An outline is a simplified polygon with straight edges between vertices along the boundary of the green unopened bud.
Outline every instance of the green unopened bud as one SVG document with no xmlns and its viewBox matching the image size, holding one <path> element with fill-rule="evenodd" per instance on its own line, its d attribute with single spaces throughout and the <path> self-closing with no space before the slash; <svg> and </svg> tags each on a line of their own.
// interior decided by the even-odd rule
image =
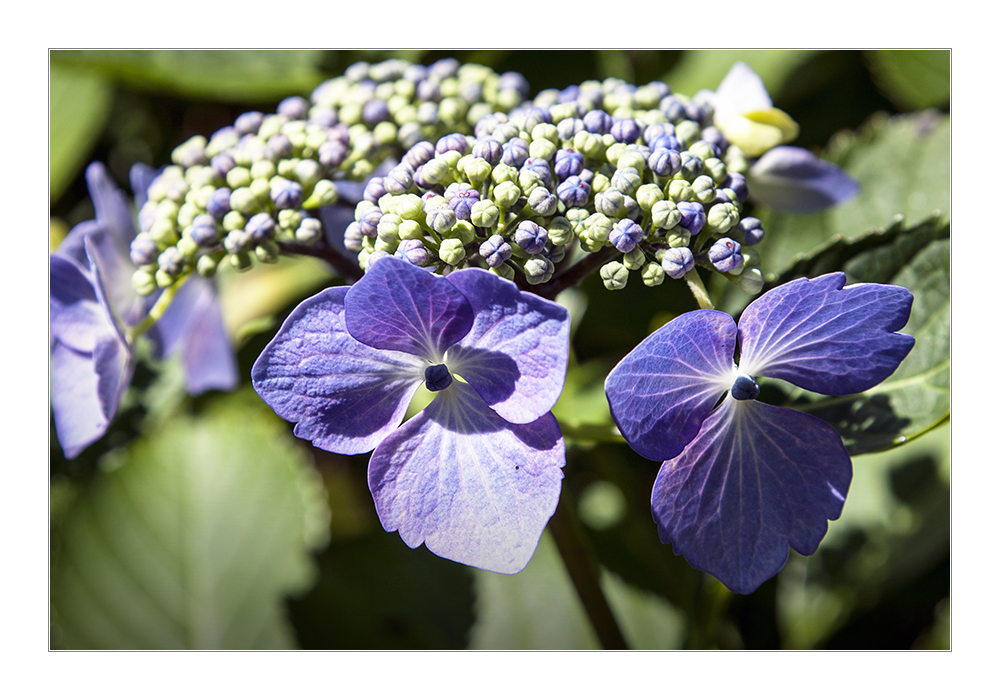
<svg viewBox="0 0 1000 700">
<path fill-rule="evenodd" d="M 585 224 L 584 235 L 594 241 L 602 245 L 608 241 L 610 233 L 614 229 L 615 221 L 603 213 L 597 212 L 588 217 Z"/>
<path fill-rule="evenodd" d="M 259 160 L 250 167 L 249 172 L 251 179 L 262 179 L 269 180 L 277 175 L 277 169 L 273 162 L 269 160 Z M 236 185 L 239 186 L 247 186 L 245 185 Z M 227 180 L 228 182 L 228 173 Z"/>
<path fill-rule="evenodd" d="M 572 228 L 574 235 L 580 235 L 587 229 L 590 213 L 587 209 L 581 208 L 571 208 L 566 213 L 565 217 Z"/>
<path fill-rule="evenodd" d="M 237 211 L 245 215 L 249 215 L 254 213 L 258 210 L 259 206 L 257 198 L 249 187 L 242 187 L 233 190 L 230 196 L 230 206 L 232 210 Z"/>
<path fill-rule="evenodd" d="M 717 158 L 713 157 L 704 160 L 704 174 L 712 178 L 712 179 L 717 186 L 721 186 L 725 181 L 728 176 L 729 172 L 724 162 Z"/>
<path fill-rule="evenodd" d="M 642 270 L 641 276 L 644 285 L 650 287 L 654 287 L 662 284 L 666 276 L 662 267 L 656 263 L 648 263 Z"/>
<path fill-rule="evenodd" d="M 535 285 L 542 284 L 550 280 L 554 272 L 554 263 L 545 256 L 539 255 L 533 257 L 526 261 L 523 267 L 526 278 L 529 284 Z"/>
<path fill-rule="evenodd" d="M 423 238 L 424 230 L 419 222 L 411 219 L 403 219 L 399 225 L 397 231 L 398 239 L 405 240 L 414 240 Z"/>
<path fill-rule="evenodd" d="M 664 195 L 660 186 L 653 184 L 645 184 L 638 188 L 635 198 L 644 212 L 650 212 L 654 205 L 664 199 Z"/>
<path fill-rule="evenodd" d="M 687 150 L 697 156 L 703 162 L 715 157 L 715 151 L 712 145 L 706 141 L 702 140 L 697 140 Z"/>
<path fill-rule="evenodd" d="M 234 190 L 241 187 L 248 187 L 253 179 L 250 169 L 238 166 L 231 169 L 226 175 L 226 182 L 229 187 Z"/>
<path fill-rule="evenodd" d="M 614 189 L 609 189 L 599 193 L 595 197 L 595 209 L 606 216 L 619 218 L 625 214 L 625 195 L 621 192 Z"/>
<path fill-rule="evenodd" d="M 393 122 L 387 121 L 383 121 L 376 125 L 372 132 L 376 142 L 381 145 L 386 145 L 390 146 L 395 143 L 398 133 L 398 128 Z"/>
<path fill-rule="evenodd" d="M 488 161 L 482 158 L 468 156 L 464 158 L 460 162 L 461 169 L 469 180 L 471 184 L 476 184 L 484 182 L 491 174 L 493 170 Z"/>
<path fill-rule="evenodd" d="M 675 202 L 668 200 L 662 200 L 655 203 L 651 208 L 651 220 L 655 228 L 666 229 L 672 229 L 680 223 L 682 216 L 681 212 L 677 208 Z"/>
<path fill-rule="evenodd" d="M 499 163 L 493 168 L 492 174 L 492 178 L 495 187 L 498 183 L 506 182 L 517 183 L 519 173 L 518 169 L 504 163 Z"/>
<path fill-rule="evenodd" d="M 282 127 L 286 122 L 290 121 L 288 117 L 279 113 L 266 116 L 263 120 L 257 134 L 260 138 L 266 141 L 272 136 L 280 133 Z"/>
<path fill-rule="evenodd" d="M 245 228 L 247 220 L 239 211 L 230 211 L 223 217 L 223 229 L 228 232 Z"/>
<path fill-rule="evenodd" d="M 761 290 L 763 286 L 763 278 L 761 270 L 757 268 L 745 268 L 737 281 L 737 283 L 744 292 L 752 296 L 758 294 Z"/>
<path fill-rule="evenodd" d="M 608 147 L 605 153 L 605 157 L 609 163 L 617 167 L 619 159 L 625 151 L 626 144 L 618 142 L 616 142 Z"/>
<path fill-rule="evenodd" d="M 149 232 L 149 236 L 157 243 L 159 247 L 165 247 L 174 244 L 178 238 L 176 227 L 171 221 L 167 220 L 157 219 L 153 224 Z"/>
<path fill-rule="evenodd" d="M 277 262 L 280 255 L 280 251 L 277 245 L 274 241 L 269 240 L 260 244 L 255 248 L 254 253 L 260 262 L 269 264 Z"/>
<path fill-rule="evenodd" d="M 529 146 L 529 156 L 533 158 L 541 158 L 549 161 L 554 155 L 558 149 L 557 144 L 545 138 L 541 138 L 532 141 Z"/>
<path fill-rule="evenodd" d="M 177 222 L 178 227 L 183 228 L 190 226 L 195 217 L 204 212 L 199 210 L 197 206 L 192 203 L 186 202 L 178 209 Z"/>
<path fill-rule="evenodd" d="M 259 205 L 267 205 L 270 201 L 270 181 L 262 178 L 253 180 L 248 188 L 254 196 Z"/>
<path fill-rule="evenodd" d="M 669 183 L 668 190 L 668 195 L 669 199 L 675 202 L 689 201 L 693 200 L 695 194 L 689 182 L 682 179 L 674 179 Z"/>
<path fill-rule="evenodd" d="M 172 224 L 176 223 L 177 216 L 180 206 L 177 202 L 169 199 L 164 199 L 156 205 L 156 219 L 168 221 Z"/>
<path fill-rule="evenodd" d="M 594 195 L 605 191 L 611 188 L 611 183 L 610 174 L 598 170 L 594 175 L 591 182 L 592 191 Z"/>
<path fill-rule="evenodd" d="M 132 286 L 138 295 L 147 296 L 155 292 L 158 286 L 154 273 L 147 270 L 139 269 L 134 272 L 132 276 Z"/>
<path fill-rule="evenodd" d="M 312 192 L 308 198 L 302 203 L 302 207 L 306 209 L 316 209 L 334 204 L 338 199 L 338 192 L 335 184 L 331 180 L 322 179 L 315 183 Z"/>
<path fill-rule="evenodd" d="M 188 260 L 193 260 L 200 247 L 194 240 L 187 236 L 182 236 L 177 242 L 176 246 L 181 255 Z"/>
<path fill-rule="evenodd" d="M 191 138 L 175 148 L 172 152 L 171 158 L 174 163 L 185 167 L 190 167 L 196 164 L 208 162 L 205 155 L 205 149 L 207 145 L 207 139 L 203 136 L 198 135 Z"/>
<path fill-rule="evenodd" d="M 645 158 L 640 151 L 632 150 L 624 150 L 617 160 L 616 165 L 618 169 L 629 168 L 635 169 L 641 175 L 645 170 L 647 166 Z"/>
<path fill-rule="evenodd" d="M 444 184 L 451 179 L 449 167 L 443 158 L 435 157 L 422 166 L 422 176 L 428 183 L 435 184 Z"/>
<path fill-rule="evenodd" d="M 603 158 L 606 150 L 604 143 L 600 136 L 587 132 L 579 132 L 574 135 L 572 145 L 573 149 L 583 153 L 586 158 L 597 159 Z"/>
<path fill-rule="evenodd" d="M 403 220 L 398 215 L 390 214 L 383 214 L 378 223 L 376 229 L 378 237 L 389 241 L 399 241 L 399 227 Z"/>
<path fill-rule="evenodd" d="M 315 186 L 324 173 L 324 168 L 317 161 L 310 159 L 301 159 L 295 167 L 295 179 L 307 190 Z"/>
<path fill-rule="evenodd" d="M 499 267 L 491 267 L 490 271 L 507 280 L 513 281 L 515 275 L 514 270 L 511 266 L 506 263 L 502 263 Z"/>
<path fill-rule="evenodd" d="M 294 180 L 296 178 L 295 169 L 299 162 L 299 158 L 287 158 L 278 162 L 277 167 L 278 177 Z"/>
<path fill-rule="evenodd" d="M 310 246 L 318 242 L 322 237 L 323 233 L 322 228 L 322 224 L 318 218 L 303 218 L 295 233 L 295 237 L 296 241 L 304 245 Z"/>
<path fill-rule="evenodd" d="M 691 234 L 689 230 L 683 227 L 678 226 L 668 231 L 666 238 L 667 244 L 672 248 L 685 248 L 690 246 Z"/>
<path fill-rule="evenodd" d="M 625 254 L 623 260 L 625 267 L 631 270 L 638 270 L 644 266 L 646 262 L 645 254 L 640 247 L 636 246 L 631 252 Z"/>
<path fill-rule="evenodd" d="M 474 226 L 468 221 L 462 220 L 458 220 L 452 228 L 447 233 L 448 239 L 458 239 L 464 246 L 470 243 L 476 238 L 476 232 Z"/>
<path fill-rule="evenodd" d="M 503 182 L 494 187 L 492 198 L 496 203 L 497 206 L 503 209 L 508 209 L 514 205 L 522 194 L 521 190 L 517 185 L 512 182 Z"/>
<path fill-rule="evenodd" d="M 713 206 L 708 210 L 707 219 L 707 224 L 710 232 L 717 233 L 725 233 L 738 224 L 740 216 L 738 208 L 730 203 L 720 203 Z"/>
<path fill-rule="evenodd" d="M 456 266 L 462 262 L 466 256 L 466 252 L 463 244 L 461 240 L 454 238 L 449 238 L 443 240 L 440 246 L 439 253 L 439 257 L 446 265 Z"/>
<path fill-rule="evenodd" d="M 702 175 L 695 179 L 691 186 L 694 193 L 694 199 L 703 204 L 709 204 L 714 200 L 716 195 L 715 190 L 715 185 L 714 181 L 710 176 Z"/>
<path fill-rule="evenodd" d="M 158 269 L 155 274 L 155 281 L 158 287 L 163 288 L 170 287 L 176 281 L 175 277 L 171 275 L 162 269 Z"/>
<path fill-rule="evenodd" d="M 573 231 L 570 223 L 564 216 L 558 216 L 551 220 L 547 228 L 549 242 L 554 246 L 564 246 L 573 238 Z"/>
<path fill-rule="evenodd" d="M 196 270 L 199 275 L 203 277 L 211 277 L 215 275 L 218 265 L 218 260 L 212 255 L 201 255 L 196 262 Z"/>
<path fill-rule="evenodd" d="M 681 140 L 689 144 L 693 143 L 699 139 L 701 128 L 700 124 L 691 120 L 684 120 L 675 126 L 676 135 Z"/>
<path fill-rule="evenodd" d="M 252 260 L 249 253 L 243 252 L 231 254 L 226 258 L 231 266 L 238 271 L 247 271 L 252 265 Z"/>
<path fill-rule="evenodd" d="M 605 287 L 612 291 L 623 289 L 626 285 L 628 280 L 629 270 L 621 263 L 617 261 L 613 261 L 604 265 L 600 270 L 600 274 Z"/>
<path fill-rule="evenodd" d="M 395 213 L 402 218 L 414 220 L 419 219 L 423 216 L 423 203 L 420 197 L 415 194 L 405 194 L 397 197 L 394 201 L 394 205 Z"/>
<path fill-rule="evenodd" d="M 618 168 L 615 172 L 611 180 L 612 187 L 622 193 L 631 196 L 635 194 L 638 189 L 642 184 L 642 176 L 635 168 Z"/>
<path fill-rule="evenodd" d="M 531 138 L 532 142 L 543 140 L 548 140 L 554 144 L 559 141 L 558 129 L 555 125 L 543 122 L 534 126 L 531 131 Z"/>
</svg>

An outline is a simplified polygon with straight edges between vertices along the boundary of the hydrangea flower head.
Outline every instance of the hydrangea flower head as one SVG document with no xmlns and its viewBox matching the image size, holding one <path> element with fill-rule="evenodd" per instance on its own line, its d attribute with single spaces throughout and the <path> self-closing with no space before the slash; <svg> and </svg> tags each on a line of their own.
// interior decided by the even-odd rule
<svg viewBox="0 0 1000 700">
<path fill-rule="evenodd" d="M 499 573 L 517 573 L 527 564 L 558 501 L 566 452 L 559 427 L 550 410 L 562 390 L 568 357 L 569 316 L 561 306 L 520 290 L 512 283 L 480 268 L 466 268 L 442 277 L 397 258 L 383 256 L 354 286 L 329 288 L 298 305 L 252 367 L 252 383 L 259 394 L 281 417 L 296 423 L 295 434 L 323 449 L 343 454 L 360 454 L 373 449 L 367 477 L 381 523 L 387 531 L 398 530 L 406 545 L 414 548 L 423 543 L 438 556 Z M 410 399 L 421 384 L 436 395 L 428 407 L 403 424 Z"/>
<path fill-rule="evenodd" d="M 852 476 L 851 460 L 838 433 L 824 421 L 804 413 L 759 402 L 756 376 L 778 378 L 815 393 L 846 395 L 867 390 L 885 380 L 912 349 L 914 338 L 896 332 L 907 323 L 913 296 L 905 287 L 861 283 L 845 287 L 845 275 L 840 272 L 786 283 L 749 304 L 737 325 L 730 315 L 709 309 L 689 312 L 664 325 L 633 350 L 609 374 L 605 387 L 613 418 L 631 447 L 644 457 L 663 462 L 652 491 L 652 509 L 662 542 L 668 543 L 694 567 L 712 574 L 735 593 L 750 593 L 784 566 L 789 546 L 804 555 L 813 554 L 827 530 L 827 521 L 839 518 Z M 738 342 L 740 363 L 733 362 Z"/>
<path fill-rule="evenodd" d="M 705 96 L 713 104 L 715 124 L 729 141 L 740 148 L 748 156 L 758 158 L 751 166 L 748 175 L 749 191 L 755 199 L 777 210 L 795 213 L 807 213 L 819 211 L 854 197 L 859 191 L 858 183 L 834 164 L 820 158 L 807 149 L 784 145 L 798 137 L 799 126 L 785 113 L 775 107 L 761 78 L 746 64 L 737 61 L 715 91 Z"/>
</svg>

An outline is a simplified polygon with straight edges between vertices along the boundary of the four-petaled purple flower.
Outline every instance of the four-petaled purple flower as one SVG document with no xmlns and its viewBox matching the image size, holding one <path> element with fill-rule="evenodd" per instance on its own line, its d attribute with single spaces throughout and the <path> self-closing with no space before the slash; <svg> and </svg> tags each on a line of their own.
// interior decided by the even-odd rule
<svg viewBox="0 0 1000 700">
<path fill-rule="evenodd" d="M 128 199 L 100 163 L 92 163 L 85 173 L 97 218 L 74 227 L 50 258 L 51 399 L 57 435 L 67 458 L 72 459 L 105 433 L 116 413 L 121 398 L 130 382 L 134 366 L 129 330 L 143 323 L 158 296 L 141 297 L 132 288 L 132 276 L 136 268 L 130 256 L 130 245 L 136 234 Z M 181 352 L 188 393 L 198 394 L 210 389 L 233 389 L 238 382 L 235 356 L 225 332 L 214 284 L 196 276 L 182 285 L 164 314 L 148 330 L 157 359 Z M 139 164 L 130 173 L 140 209 L 155 171 Z"/>
<path fill-rule="evenodd" d="M 468 268 L 441 277 L 388 256 L 373 265 L 354 286 L 329 288 L 299 304 L 254 364 L 251 381 L 259 394 L 281 417 L 296 423 L 295 434 L 323 449 L 342 454 L 360 454 L 373 449 L 367 477 L 381 523 L 387 531 L 397 530 L 410 548 L 424 544 L 440 557 L 500 573 L 517 573 L 527 564 L 558 501 L 565 456 L 562 434 L 550 411 L 562 390 L 568 359 L 569 320 L 566 310 L 482 269 Z M 411 399 L 421 383 L 437 395 L 421 413 L 401 425 Z"/>
<path fill-rule="evenodd" d="M 755 401 L 759 391 L 755 375 L 783 379 L 811 392 L 843 396 L 871 389 L 889 376 L 913 347 L 914 338 L 896 332 L 906 324 L 914 296 L 903 287 L 862 283 L 844 287 L 845 275 L 841 272 L 786 283 L 748 305 L 737 326 L 732 317 L 718 310 L 689 311 L 655 331 L 610 372 L 605 387 L 613 418 L 631 447 L 644 457 L 663 462 L 652 492 L 652 509 L 662 542 L 668 543 L 694 567 L 710 573 L 736 593 L 750 593 L 784 566 L 790 546 L 805 556 L 814 552 L 827 530 L 827 521 L 839 518 L 852 476 L 851 460 L 837 432 L 825 422 L 807 414 Z M 739 366 L 732 359 L 739 339 Z"/>
</svg>

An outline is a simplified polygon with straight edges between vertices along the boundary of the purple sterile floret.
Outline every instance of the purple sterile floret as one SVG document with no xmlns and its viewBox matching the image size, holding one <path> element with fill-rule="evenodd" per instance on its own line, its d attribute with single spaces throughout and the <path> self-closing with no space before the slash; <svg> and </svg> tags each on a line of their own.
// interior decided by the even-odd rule
<svg viewBox="0 0 1000 700">
<path fill-rule="evenodd" d="M 805 555 L 813 553 L 827 530 L 827 521 L 839 517 L 851 480 L 851 460 L 836 430 L 818 418 L 757 402 L 756 375 L 787 380 L 807 390 L 833 394 L 855 393 L 872 388 L 891 374 L 913 346 L 913 338 L 896 332 L 906 324 L 913 297 L 907 289 L 891 285 L 858 284 L 845 287 L 845 274 L 833 273 L 811 279 L 799 279 L 774 289 L 749 305 L 737 325 L 723 312 L 705 310 L 686 313 L 657 330 L 612 370 L 605 386 L 613 418 L 629 444 L 647 459 L 665 460 L 653 489 L 652 506 L 661 539 L 695 566 L 715 576 L 736 593 L 750 593 L 783 567 L 790 547 Z M 737 367 L 732 357 L 738 343 L 740 360 Z"/>
<path fill-rule="evenodd" d="M 806 149 L 789 146 L 778 146 L 767 151 L 750 168 L 748 180 L 749 190 L 755 199 L 775 209 L 795 213 L 809 213 L 822 210 L 856 196 L 860 189 L 860 184 L 834 164 L 820 158 Z"/>
<path fill-rule="evenodd" d="M 328 451 L 354 455 L 373 449 L 368 477 L 379 518 L 387 532 L 396 530 L 411 548 L 423 543 L 439 556 L 500 573 L 515 573 L 525 567 L 558 500 L 565 454 L 559 427 L 550 412 L 562 388 L 568 355 L 569 320 L 566 310 L 482 269 L 469 268 L 441 277 L 391 257 L 383 257 L 351 288 L 331 288 L 299 304 L 255 363 L 251 374 L 256 391 L 280 416 L 296 423 L 295 434 Z M 400 426 L 411 397 L 422 382 L 436 397 L 420 414 Z"/>
</svg>

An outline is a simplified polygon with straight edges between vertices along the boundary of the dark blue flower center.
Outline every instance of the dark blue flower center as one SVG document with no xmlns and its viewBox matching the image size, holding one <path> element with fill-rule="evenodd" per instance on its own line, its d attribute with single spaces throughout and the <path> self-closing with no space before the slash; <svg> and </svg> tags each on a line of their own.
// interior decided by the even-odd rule
<svg viewBox="0 0 1000 700">
<path fill-rule="evenodd" d="M 444 364 L 430 365 L 425 370 L 425 383 L 426 387 L 429 391 L 436 392 L 445 389 L 451 385 L 453 380 L 452 376 Z"/>
<path fill-rule="evenodd" d="M 757 399 L 760 391 L 759 387 L 755 380 L 750 376 L 745 374 L 740 374 L 736 379 L 730 391 L 731 396 L 735 399 L 740 401 Z"/>
</svg>

